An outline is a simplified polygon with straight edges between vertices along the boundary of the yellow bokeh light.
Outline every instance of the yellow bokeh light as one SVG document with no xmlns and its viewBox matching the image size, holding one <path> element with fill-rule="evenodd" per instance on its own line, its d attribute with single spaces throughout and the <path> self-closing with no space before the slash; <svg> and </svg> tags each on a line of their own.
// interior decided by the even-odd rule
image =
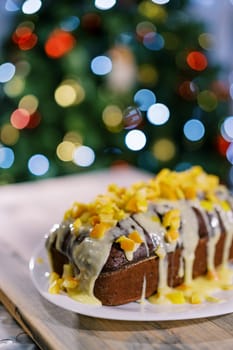
<svg viewBox="0 0 233 350">
<path fill-rule="evenodd" d="M 64 141 L 59 144 L 58 145 L 56 151 L 56 155 L 57 153 L 58 158 L 65 162 L 70 161 L 72 161 L 74 152 L 76 147 L 75 144 L 69 141 Z"/>
<path fill-rule="evenodd" d="M 55 91 L 55 99 L 57 103 L 58 104 L 63 107 L 67 107 L 81 103 L 84 100 L 85 96 L 85 92 L 82 86 L 74 80 L 65 80 Z"/>
<path fill-rule="evenodd" d="M 25 79 L 16 75 L 10 81 L 5 84 L 3 88 L 5 93 L 8 97 L 12 97 L 13 98 L 19 96 L 24 91 L 25 85 Z"/>
<path fill-rule="evenodd" d="M 200 92 L 197 97 L 197 101 L 200 108 L 207 112 L 210 112 L 217 108 L 218 102 L 216 95 L 212 92 L 208 90 L 203 90 L 205 91 Z"/>
<path fill-rule="evenodd" d="M 16 144 L 19 138 L 19 131 L 10 124 L 4 124 L 1 129 L 0 134 L 0 138 L 2 142 L 6 145 L 12 145 Z"/>
<path fill-rule="evenodd" d="M 70 131 L 68 132 L 67 132 L 63 138 L 63 141 L 68 141 L 76 145 L 77 147 L 77 145 L 81 145 L 83 142 L 83 138 L 81 134 L 75 131 Z"/>
<path fill-rule="evenodd" d="M 119 126 L 122 122 L 123 118 L 123 115 L 121 110 L 118 106 L 112 105 L 108 105 L 104 110 L 102 116 L 103 121 L 107 128 L 114 128 Z"/>
<path fill-rule="evenodd" d="M 152 20 L 156 20 L 158 22 L 163 22 L 165 21 L 167 17 L 167 13 L 164 7 L 161 6 L 145 0 L 146 1 L 143 1 L 139 4 L 138 9 L 141 14 L 147 17 Z"/>
<path fill-rule="evenodd" d="M 161 161 L 165 162 L 170 160 L 175 156 L 176 150 L 175 144 L 170 139 L 162 138 L 154 143 L 152 150 L 153 153 L 155 157 L 156 158 L 160 161 Z"/>
<path fill-rule="evenodd" d="M 138 80 L 143 83 L 148 84 L 155 84 L 158 80 L 158 73 L 156 69 L 156 68 L 149 64 L 144 64 L 139 66 L 138 75 Z"/>
<path fill-rule="evenodd" d="M 203 33 L 199 35 L 198 40 L 199 43 L 202 48 L 208 50 L 213 49 L 213 48 L 215 44 L 215 39 L 213 35 L 209 33 Z"/>
<path fill-rule="evenodd" d="M 170 50 L 175 50 L 179 47 L 180 43 L 180 38 L 175 34 L 171 32 L 163 32 L 162 35 L 164 39 L 165 43 L 164 45 L 165 49 Z"/>
<path fill-rule="evenodd" d="M 32 114 L 37 110 L 39 103 L 38 98 L 36 96 L 32 95 L 25 95 L 20 101 L 18 107 L 26 110 L 31 114 Z"/>
</svg>

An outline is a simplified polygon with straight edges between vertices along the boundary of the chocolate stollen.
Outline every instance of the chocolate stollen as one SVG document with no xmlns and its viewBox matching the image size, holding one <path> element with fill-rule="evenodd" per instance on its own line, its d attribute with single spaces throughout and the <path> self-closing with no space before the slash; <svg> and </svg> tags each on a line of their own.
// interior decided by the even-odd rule
<svg viewBox="0 0 233 350">
<path fill-rule="evenodd" d="M 161 294 L 165 293 L 168 287 L 189 286 L 196 277 L 206 275 L 211 279 L 217 278 L 216 266 L 226 266 L 233 257 L 233 198 L 229 190 L 219 183 L 218 177 L 205 173 L 201 167 L 196 166 L 182 172 L 176 172 L 165 169 L 147 182 L 139 182 L 127 188 L 122 188 L 114 184 L 110 185 L 106 193 L 98 196 L 92 202 L 87 204 L 75 202 L 71 208 L 66 212 L 61 223 L 53 227 L 46 241 L 46 246 L 48 253 L 52 271 L 50 282 L 50 293 L 65 292 L 77 301 L 89 303 L 101 303 L 105 305 L 119 305 L 148 298 L 156 293 Z"/>
</svg>

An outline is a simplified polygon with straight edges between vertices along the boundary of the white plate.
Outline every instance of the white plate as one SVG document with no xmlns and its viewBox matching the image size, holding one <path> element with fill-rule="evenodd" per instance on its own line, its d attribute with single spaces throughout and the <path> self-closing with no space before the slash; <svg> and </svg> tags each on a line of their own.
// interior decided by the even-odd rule
<svg viewBox="0 0 233 350">
<path fill-rule="evenodd" d="M 30 260 L 29 266 L 32 280 L 36 288 L 43 297 L 52 303 L 63 308 L 83 315 L 100 318 L 131 321 L 154 321 L 175 320 L 179 320 L 199 318 L 221 315 L 233 312 L 233 291 L 220 291 L 214 295 L 222 299 L 220 303 L 211 303 L 205 302 L 201 304 L 191 305 L 192 304 L 172 305 L 156 305 L 145 302 L 144 304 L 134 303 L 118 306 L 97 306 L 82 304 L 65 295 L 55 295 L 48 293 L 48 282 L 50 269 L 45 246 L 45 241 L 43 240 L 39 246 L 38 246 Z"/>
</svg>

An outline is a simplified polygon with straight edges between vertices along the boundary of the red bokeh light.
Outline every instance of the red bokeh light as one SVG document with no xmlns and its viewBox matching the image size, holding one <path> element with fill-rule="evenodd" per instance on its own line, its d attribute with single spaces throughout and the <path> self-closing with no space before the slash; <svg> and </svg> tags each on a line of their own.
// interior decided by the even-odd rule
<svg viewBox="0 0 233 350">
<path fill-rule="evenodd" d="M 34 113 L 30 115 L 30 118 L 28 123 L 26 127 L 26 128 L 31 129 L 35 128 L 39 125 L 41 120 L 41 116 L 39 112 L 37 111 L 35 112 Z"/>
<path fill-rule="evenodd" d="M 46 42 L 45 45 L 45 51 L 48 56 L 52 58 L 59 58 L 61 57 L 70 51 L 74 46 L 76 42 L 75 38 L 74 37 L 71 33 L 61 30 L 55 30 L 49 37 Z"/>
<path fill-rule="evenodd" d="M 22 129 L 26 128 L 30 120 L 30 115 L 28 111 L 24 109 L 20 108 L 18 109 L 16 109 L 11 115 L 10 119 L 12 126 L 16 128 L 17 129 Z"/>
<path fill-rule="evenodd" d="M 226 153 L 228 148 L 230 144 L 230 142 L 226 140 L 220 135 L 216 138 L 216 146 L 218 151 L 220 155 L 225 156 L 226 156 Z"/>
<path fill-rule="evenodd" d="M 178 87 L 178 91 L 180 95 L 180 96 L 186 100 L 191 101 L 196 99 L 198 92 L 198 87 L 191 81 L 185 81 L 181 83 L 182 84 Z"/>
<path fill-rule="evenodd" d="M 38 39 L 37 35 L 33 33 L 31 28 L 27 27 L 19 27 L 13 34 L 12 38 L 13 42 L 15 42 L 21 50 L 29 50 L 33 48 L 36 44 L 38 40 Z"/>
<path fill-rule="evenodd" d="M 207 67 L 208 63 L 206 56 L 202 53 L 198 51 L 193 51 L 189 53 L 186 59 L 188 65 L 194 70 L 198 71 L 202 71 Z"/>
</svg>

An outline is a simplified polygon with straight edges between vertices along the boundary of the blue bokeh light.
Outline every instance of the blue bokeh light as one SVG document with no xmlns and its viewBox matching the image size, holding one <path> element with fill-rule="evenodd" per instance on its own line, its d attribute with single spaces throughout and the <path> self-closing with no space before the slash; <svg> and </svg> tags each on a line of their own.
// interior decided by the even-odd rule
<svg viewBox="0 0 233 350">
<path fill-rule="evenodd" d="M 183 131 L 186 138 L 190 141 L 200 141 L 203 137 L 205 133 L 205 128 L 202 122 L 196 119 L 189 119 L 184 125 Z"/>
<path fill-rule="evenodd" d="M 112 62 L 110 58 L 106 56 L 96 56 L 91 62 L 91 69 L 94 74 L 99 75 L 105 75 L 111 72 L 112 68 Z"/>
<path fill-rule="evenodd" d="M 14 161 L 15 158 L 14 153 L 12 149 L 8 147 L 0 146 L 0 168 L 7 169 L 11 167 L 13 165 Z"/>
<path fill-rule="evenodd" d="M 138 90 L 134 96 L 134 101 L 137 105 L 141 111 L 147 111 L 150 106 L 156 102 L 156 97 L 154 93 L 151 90 L 147 89 L 140 89 L 142 90 Z"/>
<path fill-rule="evenodd" d="M 28 164 L 28 168 L 30 172 L 34 175 L 39 176 L 46 174 L 49 169 L 49 162 L 48 158 L 41 154 L 35 154 L 29 159 Z"/>
<path fill-rule="evenodd" d="M 0 83 L 4 83 L 10 81 L 13 77 L 15 74 L 16 70 L 15 65 L 9 62 L 7 62 L 0 65 Z"/>
</svg>

